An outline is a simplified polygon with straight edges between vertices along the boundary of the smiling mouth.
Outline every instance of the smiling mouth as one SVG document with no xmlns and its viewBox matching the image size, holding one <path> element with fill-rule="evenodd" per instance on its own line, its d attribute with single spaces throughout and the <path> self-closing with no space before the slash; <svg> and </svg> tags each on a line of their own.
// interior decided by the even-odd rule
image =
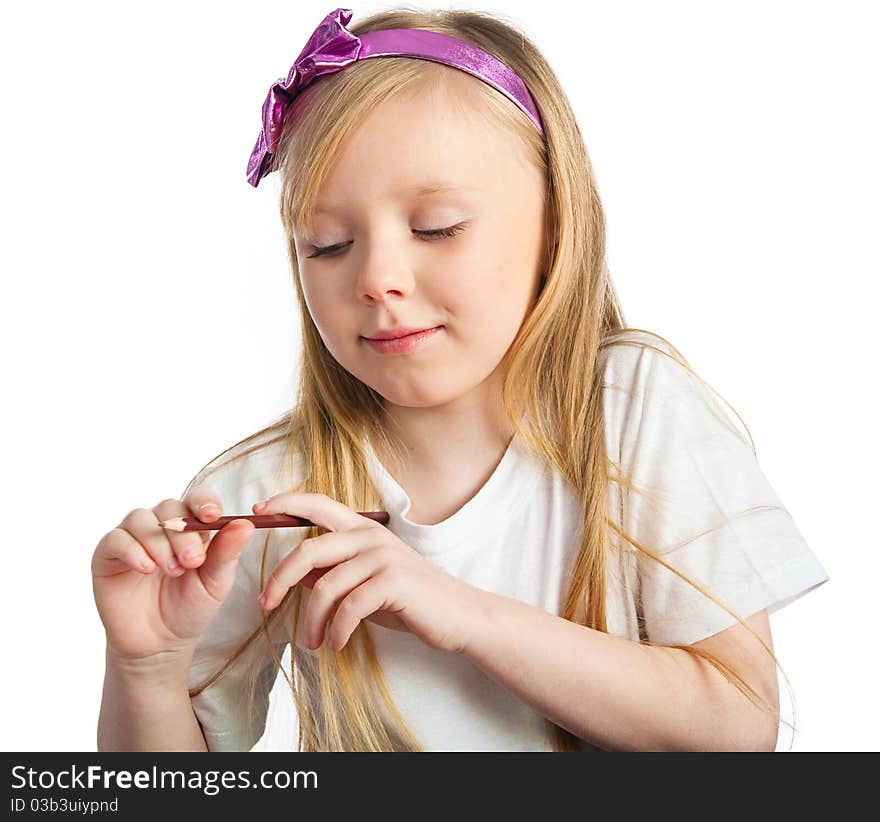
<svg viewBox="0 0 880 822">
<path fill-rule="evenodd" d="M 375 337 L 363 337 L 364 339 L 372 341 L 385 341 L 395 339 L 400 339 L 409 336 L 435 330 L 442 326 L 438 326 L 418 328 L 412 328 L 402 327 L 398 329 L 391 329 L 387 331 L 379 332 Z"/>
<path fill-rule="evenodd" d="M 398 337 L 384 339 L 362 338 L 376 352 L 382 354 L 403 354 L 415 350 L 439 333 L 443 326 L 438 326 L 418 331 Z"/>
</svg>

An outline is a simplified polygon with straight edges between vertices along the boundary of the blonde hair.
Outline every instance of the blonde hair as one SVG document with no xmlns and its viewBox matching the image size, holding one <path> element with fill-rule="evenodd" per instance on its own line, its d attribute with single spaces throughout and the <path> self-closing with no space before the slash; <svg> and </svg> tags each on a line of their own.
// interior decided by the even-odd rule
<svg viewBox="0 0 880 822">
<path fill-rule="evenodd" d="M 606 633 L 606 577 L 612 551 L 622 550 L 623 542 L 688 582 L 750 630 L 778 666 L 773 650 L 722 601 L 667 564 L 655 550 L 632 539 L 608 515 L 607 489 L 612 482 L 624 492 L 641 492 L 608 457 L 605 448 L 600 350 L 615 345 L 641 345 L 617 336 L 628 329 L 605 262 L 605 220 L 593 171 L 576 119 L 554 72 L 533 44 L 518 30 L 494 16 L 460 10 L 420 11 L 402 8 L 377 13 L 348 26 L 355 35 L 386 28 L 418 28 L 449 34 L 477 45 L 501 59 L 522 78 L 536 100 L 546 131 L 544 139 L 520 110 L 487 84 L 473 80 L 481 99 L 480 115 L 521 136 L 524 146 L 547 182 L 546 279 L 535 304 L 505 356 L 509 363 L 503 385 L 503 403 L 512 431 L 559 472 L 583 501 L 581 538 L 560 617 Z M 356 510 L 373 510 L 383 502 L 368 472 L 363 440 L 366 436 L 400 459 L 401 443 L 386 423 L 382 396 L 343 369 L 326 349 L 308 311 L 301 286 L 292 228 L 309 225 L 316 196 L 342 142 L 378 104 L 418 84 L 443 82 L 435 64 L 414 58 L 364 60 L 323 78 L 295 100 L 276 155 L 281 178 L 281 217 L 286 230 L 303 332 L 298 403 L 289 413 L 215 457 L 208 466 L 235 448 L 235 461 L 271 444 L 282 442 L 285 466 L 303 460 L 304 478 L 293 490 L 325 494 Z M 304 589 L 301 584 L 290 589 L 285 598 L 214 675 L 190 691 L 191 698 L 213 683 L 262 635 L 278 669 L 282 669 L 297 708 L 300 751 L 422 751 L 388 692 L 367 622 L 362 621 L 343 650 L 335 653 L 323 645 L 309 656 L 295 644 Z M 779 713 L 726 664 L 704 650 L 678 645 L 681 649 L 712 664 L 755 705 L 779 718 Z M 284 670 L 269 632 L 277 619 L 290 622 L 291 677 Z M 554 751 L 578 751 L 578 738 L 548 719 Z M 254 664 L 249 678 L 250 708 L 258 672 Z M 193 478 L 186 491 L 205 480 L 218 466 Z M 261 588 L 266 582 L 267 531 L 261 570 Z M 687 361 L 667 342 L 677 361 L 694 375 Z M 306 536 L 316 537 L 326 530 L 313 526 Z M 645 345 L 666 356 L 663 346 Z"/>
</svg>

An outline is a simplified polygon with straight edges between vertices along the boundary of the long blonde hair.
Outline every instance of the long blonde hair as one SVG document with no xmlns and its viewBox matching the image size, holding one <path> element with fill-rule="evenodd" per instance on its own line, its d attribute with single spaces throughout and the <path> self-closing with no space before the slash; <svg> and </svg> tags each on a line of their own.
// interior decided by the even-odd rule
<svg viewBox="0 0 880 822">
<path fill-rule="evenodd" d="M 630 538 L 608 515 L 607 490 L 611 482 L 627 493 L 640 491 L 609 459 L 605 448 L 600 351 L 609 346 L 635 344 L 619 333 L 628 330 L 605 261 L 605 218 L 592 168 L 575 116 L 554 72 L 533 44 L 518 30 L 494 16 L 458 10 L 426 11 L 399 9 L 376 13 L 349 26 L 354 34 L 389 28 L 419 28 L 453 35 L 493 53 L 522 77 L 539 106 L 546 133 L 544 138 L 511 102 L 483 82 L 474 81 L 482 98 L 481 114 L 520 135 L 546 182 L 548 270 L 539 297 L 508 351 L 502 401 L 514 434 L 558 471 L 583 501 L 581 538 L 560 617 L 606 633 L 606 574 L 612 554 L 628 542 L 642 557 L 658 562 L 683 579 L 655 550 Z M 281 179 L 281 218 L 285 227 L 303 332 L 298 401 L 289 413 L 213 458 L 190 482 L 185 493 L 224 464 L 216 461 L 234 449 L 234 461 L 274 443 L 282 443 L 285 466 L 303 460 L 304 478 L 292 489 L 324 494 L 356 510 L 373 510 L 383 502 L 369 475 L 363 441 L 367 437 L 401 459 L 401 443 L 386 422 L 382 396 L 343 369 L 325 347 L 306 307 L 291 228 L 309 225 L 317 194 L 342 142 L 378 104 L 417 84 L 439 82 L 433 63 L 413 58 L 363 60 L 310 86 L 295 101 L 276 156 Z M 298 584 L 213 676 L 189 691 L 192 698 L 214 682 L 261 636 L 289 685 L 299 719 L 299 751 L 414 751 L 423 750 L 390 697 L 367 622 L 363 620 L 342 651 L 334 653 L 324 646 L 309 656 L 295 644 L 304 588 Z M 778 712 L 725 663 L 701 649 L 673 645 L 711 663 L 754 704 L 780 718 Z M 277 619 L 290 623 L 291 678 L 283 668 L 269 633 Z M 554 751 L 578 751 L 578 738 L 548 719 Z M 689 579 L 685 580 L 743 624 L 778 664 L 772 650 L 743 620 L 715 596 Z M 249 675 L 250 711 L 258 670 L 254 664 Z M 656 334 L 673 351 L 682 367 L 695 374 L 680 352 Z M 266 584 L 268 531 L 261 570 L 261 588 Z M 326 530 L 313 526 L 306 536 L 316 537 Z M 649 346 L 666 357 L 664 346 Z"/>
</svg>

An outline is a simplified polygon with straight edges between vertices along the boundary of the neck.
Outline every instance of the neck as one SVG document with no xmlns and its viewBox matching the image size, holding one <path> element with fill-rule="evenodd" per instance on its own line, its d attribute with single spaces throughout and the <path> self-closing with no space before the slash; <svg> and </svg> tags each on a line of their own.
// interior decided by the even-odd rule
<svg viewBox="0 0 880 822">
<path fill-rule="evenodd" d="M 500 460 L 510 443 L 513 432 L 507 420 L 501 400 L 500 387 L 486 381 L 480 390 L 445 404 L 423 409 L 386 404 L 387 424 L 402 443 L 402 465 L 393 455 L 374 447 L 377 455 L 388 469 L 401 476 L 451 476 L 469 464 L 480 464 Z"/>
</svg>

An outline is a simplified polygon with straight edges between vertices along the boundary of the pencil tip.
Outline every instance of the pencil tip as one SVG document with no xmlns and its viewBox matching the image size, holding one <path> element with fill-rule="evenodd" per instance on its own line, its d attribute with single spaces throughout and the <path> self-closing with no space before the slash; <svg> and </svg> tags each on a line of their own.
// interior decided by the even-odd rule
<svg viewBox="0 0 880 822">
<path fill-rule="evenodd" d="M 165 521 L 159 521 L 158 525 L 165 530 L 178 531 L 183 531 L 187 525 L 183 517 L 176 517 Z"/>
</svg>

